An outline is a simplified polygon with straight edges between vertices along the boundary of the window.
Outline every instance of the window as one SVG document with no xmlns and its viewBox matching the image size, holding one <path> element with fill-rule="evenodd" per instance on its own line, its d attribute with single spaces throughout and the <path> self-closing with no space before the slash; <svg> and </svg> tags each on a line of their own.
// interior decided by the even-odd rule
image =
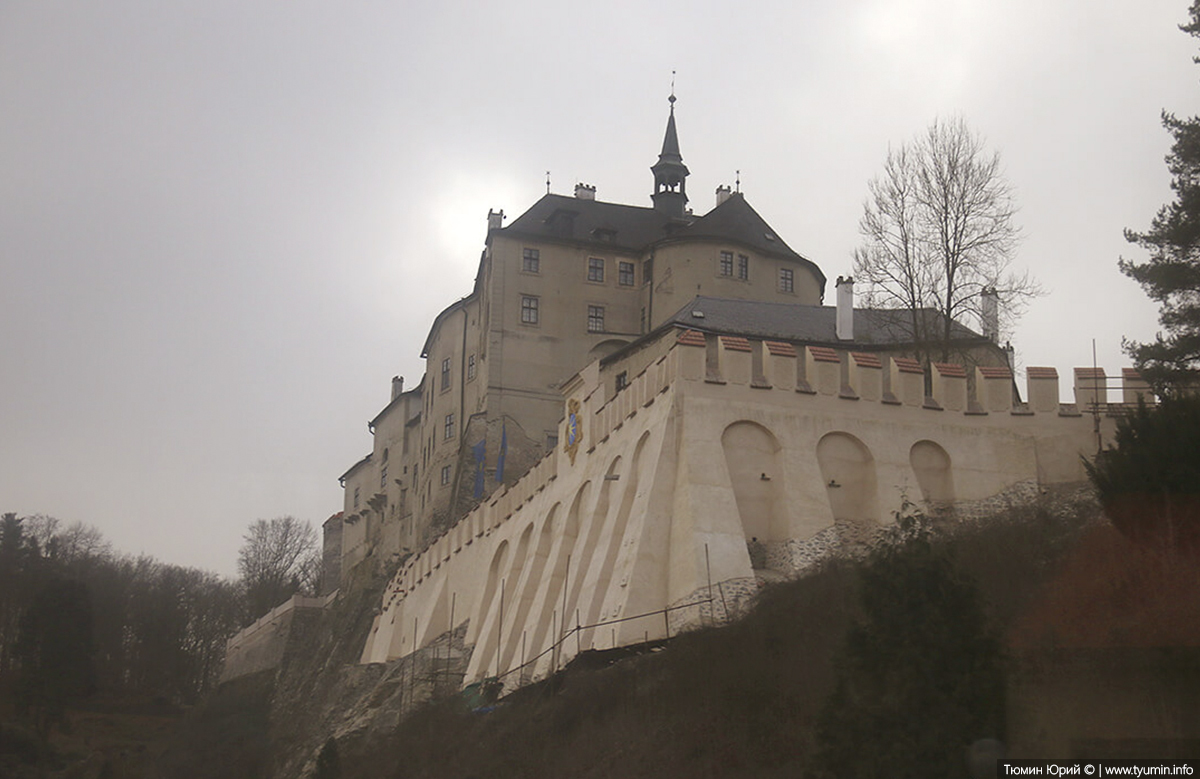
<svg viewBox="0 0 1200 779">
<path fill-rule="evenodd" d="M 605 260 L 601 258 L 589 258 L 588 263 L 587 280 L 591 282 L 604 282 Z"/>
<path fill-rule="evenodd" d="M 646 331 L 646 308 L 642 307 L 640 311 L 640 332 L 645 333 Z"/>
<path fill-rule="evenodd" d="M 448 485 L 450 481 L 451 467 L 450 465 L 446 465 L 441 469 L 440 482 L 442 486 Z"/>
<path fill-rule="evenodd" d="M 448 440 L 454 437 L 454 414 L 450 413 L 445 416 L 444 425 L 444 440 Z"/>
<path fill-rule="evenodd" d="M 628 385 L 628 376 L 626 371 L 621 371 L 616 377 L 616 387 L 617 391 L 625 389 Z"/>
<path fill-rule="evenodd" d="M 441 390 L 446 390 L 450 388 L 450 358 L 443 358 L 441 365 Z"/>
<path fill-rule="evenodd" d="M 787 268 L 779 268 L 779 291 L 789 293 L 794 292 L 794 273 L 793 269 Z"/>
<path fill-rule="evenodd" d="M 536 325 L 539 321 L 539 298 L 531 296 L 521 296 L 521 323 L 528 324 Z"/>
<path fill-rule="evenodd" d="M 653 280 L 653 259 L 648 259 L 643 262 L 643 283 L 651 283 Z"/>
<path fill-rule="evenodd" d="M 467 380 L 469 381 L 474 379 L 476 374 L 476 358 L 474 354 L 468 355 L 467 368 Z"/>
<path fill-rule="evenodd" d="M 558 438 L 557 433 L 546 433 L 546 448 L 548 451 L 553 450 L 557 446 L 558 442 Z"/>
<path fill-rule="evenodd" d="M 720 262 L 719 271 L 721 276 L 733 276 L 733 253 L 728 251 L 722 251 L 720 254 Z"/>
<path fill-rule="evenodd" d="M 359 506 L 360 500 L 360 487 L 356 486 L 353 493 L 353 504 L 352 508 L 356 510 Z"/>
<path fill-rule="evenodd" d="M 588 332 L 597 333 L 605 332 L 604 317 L 604 307 L 600 306 L 594 306 L 588 305 L 588 311 L 587 328 Z"/>
<path fill-rule="evenodd" d="M 525 248 L 523 251 L 522 270 L 528 273 L 540 273 L 540 253 L 538 249 Z"/>
<path fill-rule="evenodd" d="M 738 271 L 738 278 L 741 280 L 748 280 L 749 272 L 749 257 L 745 255 L 738 255 L 738 261 L 737 265 Z"/>
<path fill-rule="evenodd" d="M 382 453 L 382 459 L 380 473 L 380 490 L 382 491 L 386 490 L 387 483 L 389 450 L 385 448 Z"/>
<path fill-rule="evenodd" d="M 623 286 L 633 286 L 635 283 L 635 272 L 634 263 L 622 261 L 619 264 L 619 284 Z"/>
</svg>

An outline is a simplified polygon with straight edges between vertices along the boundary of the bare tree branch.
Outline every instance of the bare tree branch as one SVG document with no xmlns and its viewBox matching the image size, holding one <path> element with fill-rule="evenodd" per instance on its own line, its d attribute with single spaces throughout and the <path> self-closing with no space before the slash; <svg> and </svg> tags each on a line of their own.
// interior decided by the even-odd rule
<svg viewBox="0 0 1200 779">
<path fill-rule="evenodd" d="M 965 317 L 981 319 L 980 298 L 985 288 L 996 287 L 1006 325 L 1022 312 L 1027 301 L 1042 292 L 1028 274 L 1011 273 L 1009 267 L 1021 237 L 1015 222 L 1016 208 L 1010 184 L 1003 175 L 999 155 L 985 152 L 982 140 L 960 119 L 934 122 L 921 136 L 888 152 L 883 171 L 870 182 L 859 229 L 865 243 L 854 253 L 854 275 L 865 284 L 868 305 L 908 310 L 909 325 L 919 360 L 948 359 L 953 323 Z"/>
</svg>

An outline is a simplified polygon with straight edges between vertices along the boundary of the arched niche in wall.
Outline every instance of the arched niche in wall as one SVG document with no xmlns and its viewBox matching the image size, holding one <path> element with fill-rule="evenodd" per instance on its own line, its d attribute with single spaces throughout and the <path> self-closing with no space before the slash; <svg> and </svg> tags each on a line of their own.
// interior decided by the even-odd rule
<svg viewBox="0 0 1200 779">
<path fill-rule="evenodd" d="M 780 463 L 780 446 L 773 433 L 757 423 L 740 420 L 728 426 L 722 434 L 721 443 L 744 534 L 749 543 L 756 539 L 761 543 L 783 540 L 787 537 L 782 487 L 783 472 Z M 752 558 L 754 567 L 765 567 L 765 561 Z"/>
<path fill-rule="evenodd" d="M 532 558 L 527 566 L 528 572 L 520 586 L 520 593 L 516 592 L 517 582 L 513 584 L 514 593 L 511 610 L 512 618 L 509 624 L 513 626 L 506 638 L 506 646 L 503 653 L 501 667 L 507 670 L 513 666 L 521 635 L 520 631 L 524 628 L 535 594 L 542 585 L 543 575 L 555 532 L 555 515 L 559 505 L 555 503 L 543 522 Z M 525 658 L 520 658 L 517 662 L 523 662 Z"/>
<path fill-rule="evenodd" d="M 951 458 L 944 448 L 932 441 L 924 440 L 915 443 L 910 450 L 910 464 L 914 473 L 924 501 L 931 505 L 945 504 L 953 501 L 955 496 Z"/>
<path fill-rule="evenodd" d="M 600 558 L 601 565 L 590 605 L 584 615 L 588 624 L 595 624 L 600 618 L 605 596 L 615 568 L 618 555 L 623 543 L 634 500 L 636 499 L 643 467 L 643 452 L 650 437 L 650 432 L 646 430 L 638 440 L 629 466 L 624 473 L 618 474 L 621 494 L 606 548 Z M 594 639 L 594 632 L 584 637 L 584 643 L 592 643 Z M 599 556 L 602 550 L 598 545 L 595 552 Z M 602 535 L 600 541 L 604 540 Z"/>
<path fill-rule="evenodd" d="M 875 463 L 868 447 L 855 436 L 842 432 L 831 432 L 821 438 L 817 445 L 817 459 L 835 521 L 879 521 L 879 516 Z"/>
<path fill-rule="evenodd" d="M 628 341 L 620 339 L 607 339 L 595 345 L 589 350 L 588 359 L 589 363 L 597 359 L 601 359 L 608 356 L 628 344 Z"/>
<path fill-rule="evenodd" d="M 545 590 L 546 595 L 541 604 L 541 610 L 531 635 L 529 646 L 531 653 L 539 653 L 553 645 L 563 633 L 562 602 L 571 563 L 571 555 L 579 532 L 581 508 L 589 496 L 591 482 L 585 482 L 576 493 L 565 518 L 556 553 L 547 573 L 549 577 Z"/>
<path fill-rule="evenodd" d="M 498 595 L 499 584 L 504 572 L 509 553 L 509 544 L 507 540 L 501 542 L 494 553 L 489 569 L 483 596 L 478 605 L 475 616 L 471 621 L 469 643 L 474 643 L 478 637 L 478 632 L 491 609 L 494 601 Z"/>
</svg>

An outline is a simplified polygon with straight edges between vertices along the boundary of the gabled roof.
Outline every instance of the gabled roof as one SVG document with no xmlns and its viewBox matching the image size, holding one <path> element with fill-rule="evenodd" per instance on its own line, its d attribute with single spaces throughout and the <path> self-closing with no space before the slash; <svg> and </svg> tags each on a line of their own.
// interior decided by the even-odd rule
<svg viewBox="0 0 1200 779">
<path fill-rule="evenodd" d="M 817 265 L 790 248 L 749 204 L 742 193 L 733 193 L 721 204 L 703 216 L 684 221 L 670 218 L 654 208 L 625 205 L 552 194 L 545 195 L 500 233 L 617 247 L 632 252 L 641 252 L 660 242 L 696 239 L 723 240 L 743 245 L 765 254 L 795 260 L 809 267 L 824 288 L 826 278 Z M 600 236 L 607 231 L 608 240 Z"/>
<path fill-rule="evenodd" d="M 659 327 L 676 327 L 811 344 L 861 348 L 874 346 L 883 348 L 910 345 L 913 341 L 908 311 L 897 309 L 854 308 L 854 338 L 853 342 L 839 341 L 836 335 L 836 307 L 737 300 L 697 296 Z M 950 339 L 957 344 L 989 344 L 988 339 L 958 322 L 952 322 Z M 941 321 L 937 311 L 925 310 L 922 315 Z"/>
<path fill-rule="evenodd" d="M 826 279 L 817 265 L 790 248 L 749 204 L 742 193 L 732 193 L 725 201 L 706 214 L 674 232 L 670 240 L 684 240 L 692 238 L 708 238 L 732 241 L 752 248 L 764 254 L 796 260 L 808 266 L 819 280 L 823 291 Z"/>
<path fill-rule="evenodd" d="M 637 253 L 667 235 L 670 218 L 652 208 L 617 204 L 553 194 L 546 194 L 509 225 L 499 232 L 542 238 L 558 239 L 611 246 Z M 611 240 L 603 240 L 597 235 L 601 231 L 611 231 Z"/>
</svg>

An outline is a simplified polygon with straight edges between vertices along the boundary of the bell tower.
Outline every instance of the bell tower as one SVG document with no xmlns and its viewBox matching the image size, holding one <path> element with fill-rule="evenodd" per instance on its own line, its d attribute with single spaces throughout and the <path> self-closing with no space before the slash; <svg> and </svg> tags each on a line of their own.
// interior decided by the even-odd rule
<svg viewBox="0 0 1200 779">
<path fill-rule="evenodd" d="M 685 214 L 685 207 L 688 200 L 686 193 L 686 178 L 690 172 L 683 163 L 679 147 L 674 114 L 674 106 L 676 99 L 673 89 L 669 98 L 670 112 L 665 135 L 658 161 L 651 169 L 655 181 L 652 199 L 656 210 L 670 217 L 683 218 Z"/>
</svg>

